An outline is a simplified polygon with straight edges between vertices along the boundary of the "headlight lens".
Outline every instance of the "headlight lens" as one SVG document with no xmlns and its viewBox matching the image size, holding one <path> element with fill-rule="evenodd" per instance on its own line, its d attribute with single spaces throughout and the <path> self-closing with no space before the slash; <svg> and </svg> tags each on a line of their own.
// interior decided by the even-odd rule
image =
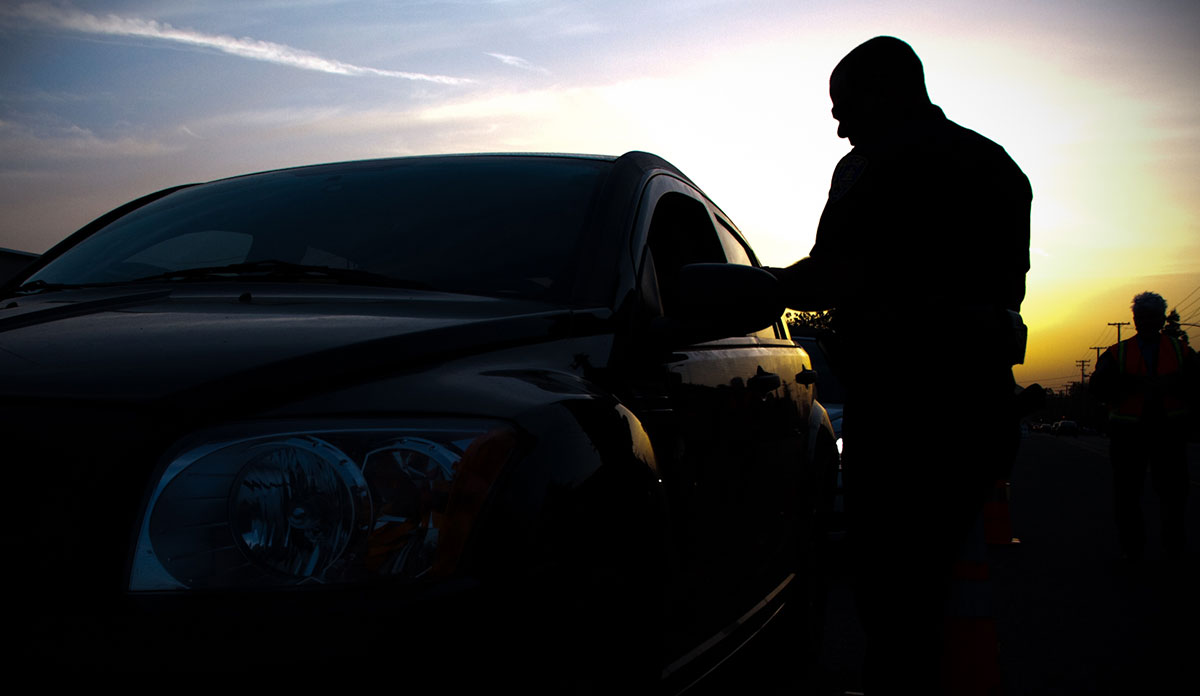
<svg viewBox="0 0 1200 696">
<path fill-rule="evenodd" d="M 231 439 L 218 436 L 189 449 L 168 464 L 152 492 L 139 534 L 130 579 L 131 591 L 274 586 L 360 581 L 380 577 L 415 579 L 451 573 L 488 490 L 517 442 L 512 430 L 498 424 L 474 421 L 447 426 L 298 430 Z"/>
</svg>

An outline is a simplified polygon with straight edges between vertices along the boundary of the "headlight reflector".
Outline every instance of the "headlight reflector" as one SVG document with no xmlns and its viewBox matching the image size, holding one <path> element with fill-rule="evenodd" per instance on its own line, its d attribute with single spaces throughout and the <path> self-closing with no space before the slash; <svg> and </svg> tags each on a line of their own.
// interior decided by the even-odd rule
<svg viewBox="0 0 1200 696">
<path fill-rule="evenodd" d="M 362 532 L 371 513 L 367 485 L 360 472 L 344 455 L 328 444 L 312 438 L 292 438 L 285 441 L 252 445 L 243 455 L 245 463 L 235 481 L 230 496 L 229 524 L 235 541 L 243 553 L 262 567 L 289 576 L 304 578 L 322 575 L 341 556 L 354 534 Z"/>
</svg>

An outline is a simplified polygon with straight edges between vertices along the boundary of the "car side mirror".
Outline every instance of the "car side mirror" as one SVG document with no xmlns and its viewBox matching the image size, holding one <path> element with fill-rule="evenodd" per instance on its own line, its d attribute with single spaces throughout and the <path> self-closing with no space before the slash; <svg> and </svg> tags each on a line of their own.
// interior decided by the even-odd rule
<svg viewBox="0 0 1200 696">
<path fill-rule="evenodd" d="M 665 337 L 673 345 L 682 345 L 751 333 L 769 327 L 780 318 L 785 309 L 781 298 L 777 279 L 770 273 L 760 268 L 745 265 L 721 263 L 689 264 L 681 268 L 677 278 L 676 292 L 677 302 L 663 322 Z"/>
<path fill-rule="evenodd" d="M 0 290 L 8 285 L 38 259 L 39 255 L 30 253 L 0 248 Z"/>
</svg>

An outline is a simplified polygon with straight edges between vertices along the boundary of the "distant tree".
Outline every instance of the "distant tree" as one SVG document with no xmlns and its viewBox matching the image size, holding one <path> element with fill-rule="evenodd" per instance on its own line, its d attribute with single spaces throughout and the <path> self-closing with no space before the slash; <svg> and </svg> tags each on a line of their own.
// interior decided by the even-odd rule
<svg viewBox="0 0 1200 696">
<path fill-rule="evenodd" d="M 832 333 L 834 328 L 836 309 L 814 312 L 803 312 L 795 310 L 788 310 L 785 315 L 789 330 L 793 335 L 814 336 L 819 336 Z"/>
<path fill-rule="evenodd" d="M 1172 309 L 1168 315 L 1163 329 L 1163 333 L 1174 337 L 1186 344 L 1189 344 L 1188 333 L 1182 329 L 1180 315 L 1177 309 Z"/>
</svg>

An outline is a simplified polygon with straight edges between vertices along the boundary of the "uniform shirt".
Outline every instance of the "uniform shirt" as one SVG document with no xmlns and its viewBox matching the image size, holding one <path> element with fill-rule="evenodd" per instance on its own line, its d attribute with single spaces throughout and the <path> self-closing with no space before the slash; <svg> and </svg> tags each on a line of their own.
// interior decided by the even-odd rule
<svg viewBox="0 0 1200 696">
<path fill-rule="evenodd" d="M 1029 217 L 1032 194 L 1028 179 L 1001 146 L 948 120 L 938 106 L 929 105 L 916 117 L 898 125 L 875 142 L 857 146 L 840 161 L 833 175 L 829 195 L 809 256 L 779 273 L 787 306 L 804 310 L 837 308 L 837 327 L 852 362 L 891 338 L 904 335 L 952 355 L 961 348 L 977 357 L 1010 329 L 1004 309 L 1018 311 L 1025 294 L 1025 275 L 1029 268 Z"/>
<path fill-rule="evenodd" d="M 1157 375 L 1157 368 L 1158 357 L 1160 350 L 1160 344 L 1163 339 L 1161 333 L 1156 333 L 1152 334 L 1140 332 L 1136 334 L 1136 338 L 1139 344 L 1140 354 L 1146 366 L 1146 373 L 1149 375 Z"/>
</svg>

